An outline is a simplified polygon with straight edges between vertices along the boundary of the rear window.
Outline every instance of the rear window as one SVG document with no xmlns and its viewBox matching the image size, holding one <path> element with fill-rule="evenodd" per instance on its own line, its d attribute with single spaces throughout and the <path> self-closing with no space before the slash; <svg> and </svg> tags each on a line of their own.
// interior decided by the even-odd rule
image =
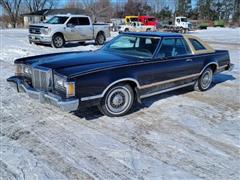
<svg viewBox="0 0 240 180">
<path fill-rule="evenodd" d="M 189 39 L 191 43 L 196 51 L 202 50 L 206 50 L 206 49 L 198 40 L 194 39 Z"/>
</svg>

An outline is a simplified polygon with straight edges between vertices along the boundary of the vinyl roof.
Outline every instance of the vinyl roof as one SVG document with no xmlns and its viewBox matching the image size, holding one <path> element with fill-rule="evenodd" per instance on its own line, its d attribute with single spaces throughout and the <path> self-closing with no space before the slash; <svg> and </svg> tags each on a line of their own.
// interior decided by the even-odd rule
<svg viewBox="0 0 240 180">
<path fill-rule="evenodd" d="M 164 37 L 183 37 L 183 35 L 179 33 L 175 33 L 163 32 L 123 32 L 122 34 L 136 35 L 145 36 L 149 36 Z"/>
</svg>

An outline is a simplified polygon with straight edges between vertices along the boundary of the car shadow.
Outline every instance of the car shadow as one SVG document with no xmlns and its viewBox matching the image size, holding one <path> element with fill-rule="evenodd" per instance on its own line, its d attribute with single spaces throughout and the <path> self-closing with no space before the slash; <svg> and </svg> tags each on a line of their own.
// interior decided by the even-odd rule
<svg viewBox="0 0 240 180">
<path fill-rule="evenodd" d="M 96 46 L 96 43 L 94 42 L 86 42 L 82 44 L 78 42 L 70 42 L 72 43 L 67 43 L 62 47 L 65 48 L 71 48 L 83 46 L 93 45 Z M 40 46 L 49 47 L 53 47 L 49 44 L 47 44 L 41 43 L 43 44 L 39 43 L 35 43 L 35 45 Z"/>
<path fill-rule="evenodd" d="M 220 74 L 222 73 L 215 75 L 213 79 L 213 84 L 212 82 L 213 86 L 217 84 L 219 84 L 230 80 L 231 81 L 235 80 L 237 79 L 233 76 L 228 74 Z"/>
<path fill-rule="evenodd" d="M 92 120 L 96 120 L 101 117 L 104 116 L 99 110 L 97 106 L 93 106 L 95 107 L 84 107 L 78 110 L 79 111 L 72 112 L 73 114 L 74 115 L 80 118 L 83 118 L 90 121 Z"/>
<path fill-rule="evenodd" d="M 76 42 L 72 42 L 70 43 L 66 43 L 64 46 L 64 48 L 72 48 L 82 46 L 95 45 L 97 44 L 94 42 L 86 42 L 82 44 L 83 43 Z"/>
<path fill-rule="evenodd" d="M 172 91 L 164 93 L 147 98 L 143 99 L 141 104 L 136 102 L 133 107 L 131 111 L 127 114 L 133 114 L 131 113 L 137 112 L 142 109 L 151 107 L 154 103 L 160 100 L 168 98 L 173 96 L 186 94 L 191 92 L 195 90 L 194 89 L 193 86 L 188 86 L 190 87 L 187 87 Z M 103 116 L 97 107 L 89 107 L 87 108 L 81 108 L 80 110 L 73 112 L 74 115 L 79 117 L 80 118 L 84 118 L 87 120 L 97 120 L 98 118 Z M 236 79 L 234 76 L 226 74 L 218 74 L 214 77 L 212 85 L 210 88 L 210 89 L 215 87 L 217 85 L 227 81 L 232 81 Z"/>
</svg>

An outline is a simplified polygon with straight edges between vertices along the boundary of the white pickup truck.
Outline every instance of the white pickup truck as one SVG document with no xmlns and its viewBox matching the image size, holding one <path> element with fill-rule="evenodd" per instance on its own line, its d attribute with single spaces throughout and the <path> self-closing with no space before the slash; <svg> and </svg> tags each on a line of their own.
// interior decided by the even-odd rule
<svg viewBox="0 0 240 180">
<path fill-rule="evenodd" d="M 110 28 L 108 24 L 93 24 L 89 16 L 81 15 L 72 15 L 66 14 L 68 15 L 58 15 L 54 16 L 50 19 L 42 23 L 30 25 L 29 28 L 29 43 L 47 44 L 51 44 L 54 48 L 59 48 L 63 47 L 66 42 L 73 41 L 77 41 L 83 43 L 88 40 L 95 40 L 97 45 L 103 45 L 106 40 L 106 38 L 110 36 Z"/>
<path fill-rule="evenodd" d="M 122 32 L 142 32 L 151 31 L 155 31 L 156 29 L 156 27 L 154 26 L 146 26 L 144 25 L 140 22 L 136 21 L 132 21 L 132 22 L 129 23 L 131 24 L 121 25 L 119 30 L 120 34 Z"/>
</svg>

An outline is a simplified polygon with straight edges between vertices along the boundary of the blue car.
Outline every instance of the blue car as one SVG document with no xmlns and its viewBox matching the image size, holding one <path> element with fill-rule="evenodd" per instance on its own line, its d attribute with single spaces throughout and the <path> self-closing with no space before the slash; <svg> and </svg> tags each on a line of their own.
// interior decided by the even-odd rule
<svg viewBox="0 0 240 180">
<path fill-rule="evenodd" d="M 142 99 L 162 93 L 189 86 L 193 86 L 197 90 L 204 91 L 209 89 L 215 74 L 232 68 L 228 51 L 224 50 L 214 50 L 207 44 L 198 38 L 193 36 L 174 33 L 161 33 L 155 32 L 133 33 L 128 32 L 121 34 L 109 42 L 100 49 L 95 51 L 85 52 L 72 52 L 49 54 L 23 58 L 15 60 L 16 71 L 14 75 L 6 80 L 14 85 L 18 91 L 25 92 L 31 97 L 39 100 L 44 103 L 49 103 L 54 105 L 65 111 L 75 111 L 84 106 L 98 106 L 101 112 L 108 116 L 122 116 L 129 112 L 135 101 L 141 102 Z"/>
</svg>

